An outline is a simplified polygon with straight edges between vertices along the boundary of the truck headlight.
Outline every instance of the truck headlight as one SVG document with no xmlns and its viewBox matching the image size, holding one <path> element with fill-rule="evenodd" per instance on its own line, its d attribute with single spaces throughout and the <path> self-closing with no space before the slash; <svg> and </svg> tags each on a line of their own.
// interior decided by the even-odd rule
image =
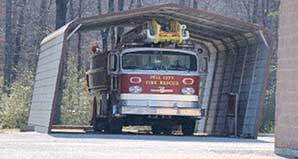
<svg viewBox="0 0 298 159">
<path fill-rule="evenodd" d="M 182 93 L 183 94 L 188 95 L 192 95 L 196 92 L 195 91 L 193 88 L 189 87 L 183 87 L 181 91 Z"/>
<path fill-rule="evenodd" d="M 132 86 L 130 87 L 129 88 L 129 92 L 132 93 L 141 93 L 143 91 L 142 88 L 143 87 L 137 86 Z"/>
</svg>

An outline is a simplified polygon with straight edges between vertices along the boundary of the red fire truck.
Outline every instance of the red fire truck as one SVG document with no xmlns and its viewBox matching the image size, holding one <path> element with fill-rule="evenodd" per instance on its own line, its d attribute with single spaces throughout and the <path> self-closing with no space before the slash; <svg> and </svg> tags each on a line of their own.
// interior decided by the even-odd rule
<svg viewBox="0 0 298 159">
<path fill-rule="evenodd" d="M 171 22 L 161 25 L 155 20 L 145 25 L 143 25 L 126 33 L 122 37 L 121 44 L 109 52 L 100 52 L 98 48 L 93 48 L 94 54 L 91 55 L 91 64 L 90 69 L 87 73 L 87 78 L 89 90 L 93 98 L 93 115 L 92 124 L 95 130 L 113 133 L 120 133 L 123 126 L 136 125 L 147 125 L 151 126 L 153 134 L 171 134 L 173 129 L 180 127 L 184 135 L 192 135 L 194 131 L 196 120 L 200 119 L 204 113 L 200 104 L 200 68 L 199 61 L 201 61 L 199 54 L 202 53 L 202 49 L 194 47 L 189 40 L 189 33 L 186 29 L 186 25 L 182 25 L 177 22 Z"/>
</svg>

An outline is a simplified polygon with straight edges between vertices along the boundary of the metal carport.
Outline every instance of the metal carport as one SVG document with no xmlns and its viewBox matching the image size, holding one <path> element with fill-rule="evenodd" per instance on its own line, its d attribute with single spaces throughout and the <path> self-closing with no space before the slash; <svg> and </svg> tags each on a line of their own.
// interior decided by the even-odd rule
<svg viewBox="0 0 298 159">
<path fill-rule="evenodd" d="M 238 110 L 238 135 L 255 138 L 257 135 L 259 111 L 263 104 L 264 94 L 267 78 L 270 55 L 272 51 L 271 46 L 270 34 L 262 27 L 235 19 L 226 17 L 200 10 L 189 8 L 183 8 L 175 4 L 167 4 L 165 5 L 155 6 L 85 18 L 77 19 L 67 24 L 49 35 L 41 42 L 41 46 L 33 93 L 32 102 L 29 120 L 29 126 L 34 128 L 35 131 L 46 133 L 50 133 L 55 113 L 59 84 L 63 74 L 63 57 L 66 51 L 69 38 L 75 33 L 85 31 L 98 30 L 106 27 L 117 26 L 129 26 L 133 27 L 153 19 L 171 19 L 187 25 L 191 35 L 191 39 L 203 45 L 208 49 L 210 56 L 207 79 L 203 95 L 203 106 L 207 111 L 207 117 L 199 122 L 199 131 L 210 134 L 219 135 L 225 134 L 227 108 L 228 100 L 225 94 L 234 93 L 239 94 Z"/>
</svg>

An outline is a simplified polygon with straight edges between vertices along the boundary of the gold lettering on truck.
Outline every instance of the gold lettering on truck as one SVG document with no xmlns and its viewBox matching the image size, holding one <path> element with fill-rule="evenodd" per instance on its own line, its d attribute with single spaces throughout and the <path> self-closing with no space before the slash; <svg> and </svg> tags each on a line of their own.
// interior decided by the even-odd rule
<svg viewBox="0 0 298 159">
<path fill-rule="evenodd" d="M 163 78 L 161 79 L 169 81 L 170 80 L 174 80 L 174 76 L 163 76 Z"/>
<path fill-rule="evenodd" d="M 157 81 L 146 81 L 145 84 L 148 85 L 157 85 Z"/>
<path fill-rule="evenodd" d="M 152 75 L 152 77 L 151 75 L 149 79 L 151 80 L 145 81 L 146 86 L 147 85 L 156 85 L 171 86 L 177 86 L 179 85 L 179 81 L 175 81 L 175 77 L 173 76 L 166 76 Z"/>
<path fill-rule="evenodd" d="M 150 75 L 150 80 L 161 80 L 161 76 L 156 75 L 152 75 L 151 77 Z"/>
<path fill-rule="evenodd" d="M 171 86 L 178 86 L 179 84 L 179 82 L 177 81 L 160 81 L 160 83 L 159 81 L 160 85 L 165 85 L 168 86 L 166 85 Z"/>
</svg>

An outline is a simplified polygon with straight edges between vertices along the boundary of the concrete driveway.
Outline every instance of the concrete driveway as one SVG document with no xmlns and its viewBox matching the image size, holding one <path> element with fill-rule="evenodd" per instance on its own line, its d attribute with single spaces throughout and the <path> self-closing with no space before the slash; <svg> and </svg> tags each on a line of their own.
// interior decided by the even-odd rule
<svg viewBox="0 0 298 159">
<path fill-rule="evenodd" d="M 0 134 L 0 158 L 3 159 L 90 159 L 101 159 L 105 158 L 118 159 L 226 159 L 258 159 L 281 158 L 274 154 L 274 143 L 273 136 L 262 136 L 255 140 L 229 138 L 207 137 L 201 137 L 195 136 L 191 137 L 175 136 L 132 135 L 127 134 L 123 135 L 91 134 L 53 134 L 49 135 L 30 132 L 28 133 Z"/>
</svg>

